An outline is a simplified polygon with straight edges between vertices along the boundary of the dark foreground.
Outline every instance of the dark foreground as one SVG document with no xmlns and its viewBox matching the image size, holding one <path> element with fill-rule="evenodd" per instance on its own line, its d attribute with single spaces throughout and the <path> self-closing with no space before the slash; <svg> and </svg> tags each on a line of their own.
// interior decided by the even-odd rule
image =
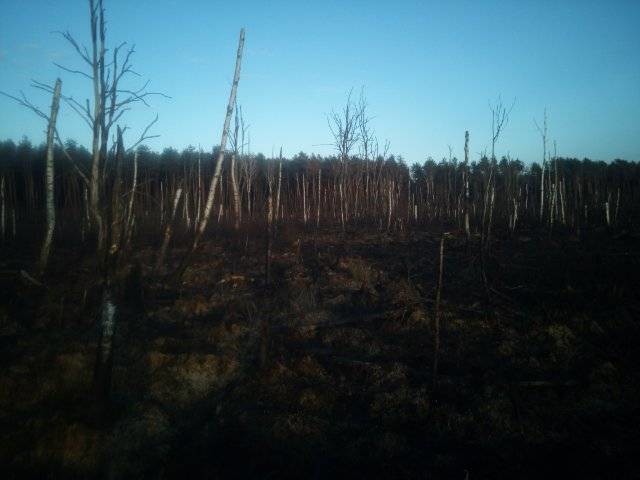
<svg viewBox="0 0 640 480">
<path fill-rule="evenodd" d="M 453 234 L 445 241 L 439 373 L 436 386 L 432 372 L 439 233 L 379 234 L 324 232 L 320 235 L 280 232 L 274 246 L 271 286 L 264 287 L 264 244 L 249 237 L 213 240 L 203 246 L 179 289 L 151 277 L 152 249 L 137 254 L 142 275 L 132 274 L 124 295 L 126 302 L 116 333 L 112 405 L 106 418 L 99 419 L 90 390 L 95 355 L 97 288 L 92 287 L 91 267 L 76 252 L 57 249 L 47 289 L 19 278 L 16 257 L 0 259 L 0 466 L 5 478 L 334 478 L 347 475 L 352 478 L 635 478 L 640 447 L 640 299 L 640 237 L 591 231 L 585 238 L 528 234 L 494 241 L 487 263 L 488 290 L 481 280 L 477 238 L 468 246 L 463 235 Z"/>
</svg>

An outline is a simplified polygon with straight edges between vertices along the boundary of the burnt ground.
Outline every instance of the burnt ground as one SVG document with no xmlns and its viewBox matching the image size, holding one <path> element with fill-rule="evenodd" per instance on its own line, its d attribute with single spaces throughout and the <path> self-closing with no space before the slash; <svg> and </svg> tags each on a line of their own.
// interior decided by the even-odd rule
<svg viewBox="0 0 640 480">
<path fill-rule="evenodd" d="M 89 257 L 78 248 L 57 248 L 44 288 L 20 277 L 19 251 L 7 249 L 0 269 L 0 463 L 5 478 L 143 478 L 389 478 L 636 478 L 640 443 L 640 349 L 640 240 L 631 233 L 588 232 L 580 241 L 570 235 L 527 232 L 494 240 L 486 262 L 488 289 L 481 280 L 478 240 L 455 232 L 445 238 L 441 317 L 441 348 L 437 384 L 433 379 L 434 323 L 440 230 L 394 234 L 363 232 L 281 230 L 274 243 L 271 285 L 264 286 L 264 241 L 248 234 L 211 239 L 202 246 L 179 287 L 172 287 L 152 271 L 154 248 L 139 249 L 122 293 L 123 305 L 116 334 L 112 406 L 107 417 L 97 422 L 90 390 L 97 335 L 95 320 L 99 295 Z"/>
</svg>

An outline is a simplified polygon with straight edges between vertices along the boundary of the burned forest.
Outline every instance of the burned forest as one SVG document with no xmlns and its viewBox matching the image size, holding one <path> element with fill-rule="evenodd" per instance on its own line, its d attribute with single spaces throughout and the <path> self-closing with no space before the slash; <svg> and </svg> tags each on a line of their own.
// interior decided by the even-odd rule
<svg viewBox="0 0 640 480">
<path fill-rule="evenodd" d="M 225 110 L 209 112 L 211 137 L 194 139 L 197 146 L 154 148 L 152 142 L 185 118 L 164 118 L 153 110 L 158 102 L 179 102 L 182 91 L 155 91 L 135 64 L 142 52 L 110 34 L 106 0 L 81 2 L 86 24 L 51 34 L 69 51 L 52 81 L 34 80 L 16 92 L 0 81 L 0 110 L 11 104 L 29 112 L 43 136 L 0 140 L 0 470 L 3 478 L 610 478 L 634 478 L 640 446 L 640 296 L 640 165 L 637 158 L 598 160 L 560 153 L 545 104 L 526 130 L 537 146 L 536 158 L 521 161 L 508 142 L 520 101 L 495 95 L 483 112 L 490 138 L 463 125 L 445 158 L 408 158 L 394 152 L 403 148 L 378 136 L 380 122 L 369 86 L 348 89 L 325 117 L 325 153 L 293 152 L 276 144 L 268 154 L 252 146 L 254 106 L 243 97 L 243 69 L 254 53 L 251 28 L 236 30 L 235 46 L 215 69 L 226 82 Z M 81 119 L 88 141 L 67 137 L 64 112 Z M 142 125 L 129 119 L 136 109 L 150 116 Z M 89 97 L 73 90 L 84 81 Z"/>
</svg>

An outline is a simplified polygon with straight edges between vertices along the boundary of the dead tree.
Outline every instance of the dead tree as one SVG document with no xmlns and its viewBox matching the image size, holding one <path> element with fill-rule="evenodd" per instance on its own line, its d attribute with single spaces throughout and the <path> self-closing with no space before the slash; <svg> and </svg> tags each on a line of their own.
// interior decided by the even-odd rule
<svg viewBox="0 0 640 480">
<path fill-rule="evenodd" d="M 469 216 L 471 208 L 469 182 L 470 171 L 469 166 L 469 132 L 465 130 L 464 161 L 465 165 L 464 170 L 465 177 L 464 182 L 465 208 L 465 217 L 464 222 L 466 237 L 468 242 L 470 238 L 470 218 Z"/>
<path fill-rule="evenodd" d="M 318 165 L 317 186 L 317 204 L 316 209 L 317 207 L 316 214 L 316 232 L 319 227 L 320 223 L 321 206 L 322 176 L 322 165 Z"/>
<path fill-rule="evenodd" d="M 540 220 L 542 223 L 544 212 L 545 188 L 545 183 L 544 179 L 546 162 L 547 158 L 547 112 L 546 107 L 544 111 L 543 128 L 540 127 L 535 119 L 534 120 L 536 127 L 542 138 L 543 150 L 541 178 L 540 189 L 540 205 L 539 214 Z"/>
<path fill-rule="evenodd" d="M 61 92 L 61 80 L 57 79 L 55 83 L 47 131 L 46 176 L 45 184 L 46 198 L 46 231 L 41 250 L 39 267 L 41 273 L 45 270 L 48 260 L 55 227 L 55 187 L 54 154 L 55 130 Z"/>
<path fill-rule="evenodd" d="M 340 113 L 333 111 L 328 119 L 328 125 L 334 141 L 334 145 L 339 155 L 340 163 L 340 169 L 338 185 L 340 202 L 340 215 L 342 228 L 344 233 L 348 214 L 347 194 L 346 189 L 348 162 L 350 153 L 359 140 L 360 136 L 358 129 L 361 117 L 359 109 L 351 100 L 352 90 L 348 95 L 346 104 Z"/>
<path fill-rule="evenodd" d="M 195 206 L 194 226 L 200 225 L 199 224 L 201 216 L 202 206 L 203 186 L 202 181 L 201 166 L 202 148 L 199 146 L 197 165 L 196 199 Z"/>
<path fill-rule="evenodd" d="M 281 210 L 281 198 L 282 176 L 282 146 L 280 150 L 278 170 L 278 176 L 276 196 L 275 207 L 275 221 L 277 222 L 279 217 L 279 213 Z"/>
<path fill-rule="evenodd" d="M 56 215 L 55 208 L 55 181 L 54 158 L 54 148 L 57 137 L 58 139 L 56 124 L 61 95 L 61 80 L 57 79 L 54 86 L 50 90 L 52 97 L 52 102 L 50 111 L 50 115 L 47 115 L 29 101 L 22 92 L 20 98 L 8 94 L 4 92 L 0 92 L 3 95 L 14 100 L 23 106 L 31 110 L 39 116 L 48 122 L 46 142 L 47 142 L 45 175 L 45 191 L 46 201 L 45 205 L 46 217 L 46 225 L 45 234 L 41 248 L 38 265 L 41 273 L 43 273 L 47 265 L 54 233 L 55 229 Z M 2 205 L 0 214 L 1 218 L 0 220 L 3 239 L 5 235 L 5 180 L 3 175 L 1 182 L 0 189 L 0 193 Z M 38 82 L 34 82 L 33 86 L 39 87 L 43 85 Z"/>
<path fill-rule="evenodd" d="M 274 200 L 273 195 L 275 184 L 275 167 L 273 159 L 267 161 L 265 173 L 266 177 L 267 193 L 266 225 L 265 258 L 265 285 L 269 285 L 271 278 L 271 255 L 273 232 L 274 209 L 273 206 Z"/>
<path fill-rule="evenodd" d="M 231 156 L 230 171 L 231 190 L 232 190 L 234 213 L 234 226 L 235 230 L 239 230 L 241 219 L 241 205 L 237 174 L 236 160 L 239 153 L 239 132 L 240 128 L 239 113 L 237 103 L 236 103 L 234 119 L 235 123 L 232 138 L 233 151 Z"/>
<path fill-rule="evenodd" d="M 138 152 L 136 149 L 133 159 L 133 168 L 132 187 L 130 193 L 126 216 L 125 226 L 123 238 L 123 248 L 125 249 L 129 248 L 132 234 L 135 223 L 134 207 L 136 188 L 137 190 L 138 170 Z"/>
<path fill-rule="evenodd" d="M 213 206 L 216 190 L 220 179 L 226 146 L 229 133 L 230 122 L 234 109 L 237 89 L 240 77 L 242 55 L 245 37 L 245 32 L 243 27 L 240 31 L 237 53 L 234 77 L 227 106 L 220 145 L 220 148 L 213 176 L 211 180 L 203 212 L 196 230 L 194 238 L 191 246 L 184 257 L 176 274 L 176 280 L 179 280 L 184 272 L 193 253 L 197 248 L 202 237 L 207 227 Z"/>
<path fill-rule="evenodd" d="M 241 166 L 242 184 L 246 195 L 247 213 L 248 217 L 251 218 L 253 211 L 253 186 L 257 173 L 257 165 L 255 156 L 249 154 L 241 158 L 240 168 Z"/>
<path fill-rule="evenodd" d="M 369 201 L 370 189 L 370 162 L 373 147 L 376 141 L 375 134 L 370 124 L 371 118 L 366 114 L 368 104 L 364 92 L 364 87 L 361 91 L 358 105 L 359 121 L 358 125 L 360 145 L 360 156 L 364 163 L 364 190 L 363 194 L 365 201 L 364 210 L 367 211 L 370 207 Z"/>
<path fill-rule="evenodd" d="M 99 257 L 103 278 L 103 292 L 100 313 L 99 333 L 94 370 L 93 386 L 96 399 L 103 408 L 107 406 L 110 398 L 113 360 L 114 340 L 117 319 L 120 313 L 119 304 L 115 292 L 115 272 L 120 249 L 119 235 L 118 231 L 121 227 L 122 203 L 120 196 L 121 182 L 121 165 L 124 159 L 124 149 L 122 135 L 122 131 L 118 126 L 117 134 L 115 161 L 115 177 L 111 186 L 111 200 L 101 212 L 106 229 L 104 241 L 109 245 L 109 249 L 104 249 Z"/>
<path fill-rule="evenodd" d="M 120 84 L 127 75 L 138 75 L 132 70 L 131 59 L 135 51 L 134 45 L 124 50 L 126 43 L 122 43 L 111 50 L 107 49 L 105 11 L 102 0 L 89 0 L 89 10 L 91 41 L 90 50 L 76 41 L 69 32 L 60 33 L 74 49 L 82 62 L 84 69 L 73 69 L 58 65 L 64 71 L 75 74 L 90 80 L 93 92 L 93 99 L 82 103 L 70 96 L 61 96 L 62 100 L 82 118 L 92 132 L 91 167 L 88 175 L 75 163 L 75 169 L 87 186 L 89 207 L 97 232 L 97 247 L 98 269 L 103 279 L 103 299 L 101 307 L 100 334 L 94 377 L 94 387 L 99 401 L 103 402 L 109 399 L 113 337 L 118 310 L 114 286 L 117 261 L 121 257 L 124 217 L 124 205 L 122 199 L 122 169 L 125 153 L 122 135 L 124 131 L 118 127 L 113 167 L 107 168 L 109 153 L 107 146 L 112 127 L 122 120 L 125 113 L 136 103 L 148 105 L 147 100 L 150 96 L 164 94 L 147 91 L 148 81 L 140 88 L 131 90 Z M 131 145 L 130 149 L 134 148 L 145 140 L 155 137 L 147 133 L 157 120 L 157 115 L 143 131 L 138 140 Z M 52 87 L 36 82 L 35 86 L 53 93 Z M 108 60 L 107 51 L 113 52 Z M 73 162 L 69 154 L 65 153 L 66 157 Z M 56 133 L 57 141 L 64 147 Z"/>
<path fill-rule="evenodd" d="M 181 186 L 176 189 L 174 195 L 171 216 L 165 227 L 162 244 L 158 254 L 155 268 L 156 272 L 162 268 L 166 254 L 173 232 L 173 227 L 183 190 Z"/>
<path fill-rule="evenodd" d="M 221 177 L 225 151 L 230 128 L 231 117 L 233 113 L 236 100 L 236 94 L 240 76 L 242 56 L 245 36 L 244 28 L 241 28 L 240 33 L 236 58 L 234 77 L 227 105 L 219 151 L 214 173 L 211 179 L 204 208 L 198 222 L 192 244 L 184 256 L 175 274 L 175 281 L 179 282 L 190 261 L 191 257 L 197 248 L 206 229 L 213 207 L 216 190 Z M 222 199 L 220 205 L 220 213 L 222 213 Z"/>
<path fill-rule="evenodd" d="M 90 173 L 85 175 L 77 165 L 76 169 L 88 186 L 89 208 L 97 230 L 97 251 L 102 252 L 106 245 L 106 238 L 109 228 L 104 219 L 105 204 L 110 195 L 105 192 L 106 178 L 107 146 L 112 128 L 135 103 L 142 103 L 148 106 L 147 99 L 154 95 L 167 96 L 158 92 L 147 91 L 148 81 L 141 87 L 136 89 L 129 89 L 120 84 L 127 76 L 138 75 L 132 68 L 131 60 L 136 46 L 127 47 L 126 41 L 112 49 L 111 59 L 107 59 L 106 31 L 105 12 L 102 0 L 89 0 L 91 43 L 91 51 L 76 41 L 69 31 L 60 33 L 74 49 L 89 72 L 81 69 L 73 69 L 56 64 L 62 70 L 87 78 L 91 82 L 93 93 L 92 102 L 81 103 L 72 96 L 62 96 L 63 100 L 80 116 L 92 131 L 91 162 Z M 147 134 L 157 120 L 157 116 L 146 127 L 138 140 L 129 148 L 133 148 L 147 139 L 157 137 Z M 37 84 L 40 89 L 51 90 L 47 85 Z"/>
<path fill-rule="evenodd" d="M 505 126 L 508 122 L 510 114 L 515 104 L 515 99 L 510 108 L 508 110 L 503 103 L 501 98 L 499 97 L 495 105 L 490 104 L 490 108 L 492 116 L 491 158 L 488 181 L 485 189 L 482 228 L 482 248 L 486 249 L 490 241 L 495 195 L 495 168 L 496 164 L 495 147 Z"/>
<path fill-rule="evenodd" d="M 220 150 L 218 156 L 214 174 L 211 180 L 202 218 L 201 217 L 191 250 L 196 249 L 203 234 L 206 229 L 213 205 L 216 190 L 221 174 L 227 140 L 229 132 L 230 121 L 234 108 L 238 83 L 239 83 L 243 49 L 245 38 L 245 32 L 243 27 L 240 32 L 234 77 L 227 107 L 220 145 Z"/>
<path fill-rule="evenodd" d="M 135 49 L 131 46 L 122 59 L 122 50 L 126 43 L 122 43 L 112 50 L 113 54 L 110 63 L 106 59 L 106 31 L 103 0 L 89 0 L 91 40 L 91 51 L 76 41 L 69 32 L 60 32 L 77 53 L 85 66 L 89 68 L 90 73 L 79 69 L 73 69 L 56 64 L 62 70 L 87 78 L 91 81 L 93 89 L 93 105 L 88 98 L 84 104 L 69 96 L 60 95 L 61 99 L 79 115 L 92 131 L 91 169 L 88 174 L 83 171 L 66 150 L 55 127 L 53 133 L 66 158 L 72 163 L 76 172 L 84 182 L 87 193 L 88 207 L 97 229 L 97 249 L 98 257 L 104 257 L 107 233 L 111 227 L 104 222 L 105 209 L 110 196 L 105 192 L 106 176 L 107 145 L 111 128 L 134 103 L 141 102 L 148 106 L 146 99 L 152 95 L 164 95 L 160 93 L 147 91 L 148 82 L 136 90 L 128 90 L 120 85 L 121 80 L 128 74 L 136 74 L 132 69 L 130 61 Z M 22 99 L 7 95 L 46 119 L 48 118 L 28 101 L 22 93 Z M 154 136 L 148 135 L 148 131 L 157 120 L 157 117 L 145 128 L 139 139 L 131 148 Z M 33 86 L 55 95 L 55 87 L 34 80 Z"/>
</svg>

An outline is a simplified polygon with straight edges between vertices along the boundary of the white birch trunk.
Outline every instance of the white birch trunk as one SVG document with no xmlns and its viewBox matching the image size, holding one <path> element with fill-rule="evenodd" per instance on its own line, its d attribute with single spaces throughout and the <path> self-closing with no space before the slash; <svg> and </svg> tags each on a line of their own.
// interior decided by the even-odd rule
<svg viewBox="0 0 640 480">
<path fill-rule="evenodd" d="M 229 130 L 230 122 L 234 109 L 236 94 L 240 76 L 243 47 L 246 34 L 243 27 L 240 32 L 234 77 L 227 107 L 220 145 L 220 149 L 213 177 L 211 180 L 209 188 L 202 218 L 201 218 L 191 250 L 196 249 L 203 234 L 206 229 L 211 213 L 214 201 L 215 194 L 220 177 Z"/>
<path fill-rule="evenodd" d="M 59 101 L 61 93 L 61 80 L 57 78 L 54 88 L 52 103 L 47 132 L 46 175 L 45 173 L 46 197 L 46 231 L 40 254 L 40 261 L 39 266 L 41 274 L 45 270 L 47 265 L 52 241 L 55 228 L 55 200 L 54 196 L 55 192 L 54 187 L 55 183 L 54 160 L 54 148 L 56 121 L 59 108 Z M 3 212 L 3 236 L 4 234 L 4 210 Z"/>
<path fill-rule="evenodd" d="M 196 209 L 195 216 L 194 225 L 199 225 L 201 213 L 202 195 L 203 186 L 202 188 L 201 169 L 201 148 L 198 155 L 197 184 L 197 194 Z"/>
<path fill-rule="evenodd" d="M 468 240 L 470 237 L 470 220 L 469 216 L 470 204 L 469 177 L 469 167 L 468 163 L 469 151 L 469 132 L 465 130 L 465 143 L 464 147 L 465 167 L 465 218 L 464 223 L 466 236 Z"/>
<path fill-rule="evenodd" d="M 125 230 L 124 241 L 125 248 L 130 244 L 134 222 L 134 206 L 135 194 L 137 186 L 138 166 L 138 154 L 137 150 L 134 154 L 133 165 L 133 171 L 132 188 L 130 194 L 129 201 L 127 209 L 127 218 L 125 226 Z"/>
<path fill-rule="evenodd" d="M 278 179 L 276 199 L 275 217 L 277 221 L 279 213 L 281 210 L 281 205 L 280 201 L 281 195 L 282 171 L 282 148 L 280 154 L 279 168 L 278 175 Z M 282 219 L 282 215 L 280 218 Z"/>
<path fill-rule="evenodd" d="M 305 225 L 307 224 L 308 216 L 307 217 L 306 196 L 306 179 L 304 174 L 303 172 L 302 179 L 302 189 L 303 209 L 303 220 Z"/>
<path fill-rule="evenodd" d="M 317 200 L 316 223 L 316 227 L 319 227 L 320 222 L 321 204 L 321 174 L 322 170 L 320 167 L 318 170 L 318 185 Z"/>
<path fill-rule="evenodd" d="M 118 310 L 111 293 L 110 287 L 107 284 L 103 293 L 101 308 L 100 330 L 97 351 L 97 355 L 94 373 L 94 387 L 95 393 L 99 400 L 104 402 L 108 401 L 110 393 L 111 379 L 113 356 L 113 342 L 117 318 Z"/>
<path fill-rule="evenodd" d="M 235 218 L 234 221 L 234 226 L 235 230 L 239 230 L 241 219 L 241 208 L 240 195 L 237 178 L 236 171 L 236 156 L 234 152 L 231 157 L 230 176 L 231 183 L 232 187 L 232 191 L 234 211 Z"/>
<path fill-rule="evenodd" d="M 174 197 L 171 216 L 169 220 L 166 225 L 164 235 L 163 241 L 157 260 L 155 267 L 157 271 L 162 267 L 166 253 L 168 247 L 172 236 L 173 230 L 173 226 L 183 189 L 180 186 L 176 191 Z"/>
</svg>

